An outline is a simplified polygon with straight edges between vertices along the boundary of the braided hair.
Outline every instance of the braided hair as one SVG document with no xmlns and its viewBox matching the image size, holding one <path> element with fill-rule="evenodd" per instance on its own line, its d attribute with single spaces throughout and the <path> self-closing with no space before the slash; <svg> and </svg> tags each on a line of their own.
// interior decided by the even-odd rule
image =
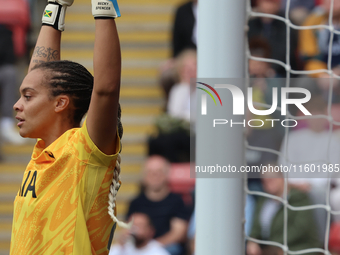
<svg viewBox="0 0 340 255">
<path fill-rule="evenodd" d="M 51 96 L 55 97 L 62 94 L 64 95 L 68 95 L 72 101 L 74 109 L 72 117 L 71 115 L 71 120 L 74 125 L 78 125 L 85 114 L 88 110 L 91 98 L 93 87 L 94 79 L 92 75 L 85 67 L 80 64 L 70 61 L 62 60 L 64 61 L 58 61 L 44 62 L 39 64 L 35 66 L 32 70 L 39 69 L 46 71 L 46 79 L 49 86 L 50 86 Z"/>
<path fill-rule="evenodd" d="M 51 91 L 51 96 L 55 97 L 59 95 L 68 95 L 73 104 L 74 109 L 71 118 L 72 123 L 75 125 L 79 125 L 82 119 L 88 110 L 90 103 L 93 87 L 94 79 L 91 73 L 82 65 L 71 61 L 63 60 L 61 61 L 57 61 L 43 62 L 35 66 L 32 70 L 39 69 L 46 71 L 46 79 Z M 121 160 L 120 151 L 117 158 L 109 194 L 109 200 L 108 213 L 114 221 L 120 226 L 125 227 L 129 227 L 129 225 L 119 221 L 115 216 L 114 213 L 116 197 L 118 190 L 121 184 L 120 175 L 121 170 L 120 167 Z M 119 103 L 118 111 L 117 128 L 120 139 L 122 139 L 123 133 L 123 127 L 121 121 L 121 108 Z"/>
<path fill-rule="evenodd" d="M 108 212 L 113 221 L 117 223 L 120 227 L 126 228 L 130 228 L 132 224 L 132 221 L 128 224 L 125 223 L 120 221 L 116 218 L 114 210 L 116 205 L 116 196 L 119 189 L 121 185 L 120 172 L 121 174 L 121 169 L 120 165 L 121 161 L 120 151 L 117 157 L 116 164 L 114 171 L 114 175 L 110 186 L 109 199 L 108 204 L 109 202 L 108 211 Z M 121 139 L 123 135 L 123 127 L 121 121 L 121 109 L 119 104 L 118 115 L 118 119 L 117 124 L 118 134 L 120 138 Z"/>
</svg>

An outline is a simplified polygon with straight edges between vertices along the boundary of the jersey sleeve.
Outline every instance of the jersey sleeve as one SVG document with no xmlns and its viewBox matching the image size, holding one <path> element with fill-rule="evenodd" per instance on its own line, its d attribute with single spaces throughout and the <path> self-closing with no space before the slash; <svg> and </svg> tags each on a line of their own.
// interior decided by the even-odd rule
<svg viewBox="0 0 340 255">
<path fill-rule="evenodd" d="M 95 144 L 90 137 L 87 128 L 86 123 L 86 119 L 82 126 L 70 141 L 75 150 L 74 150 L 79 160 L 83 161 L 88 164 L 100 166 L 108 166 L 115 161 L 120 151 L 120 139 L 117 130 L 116 138 L 116 142 L 115 146 L 116 150 L 115 154 L 109 155 L 102 152 Z"/>
</svg>

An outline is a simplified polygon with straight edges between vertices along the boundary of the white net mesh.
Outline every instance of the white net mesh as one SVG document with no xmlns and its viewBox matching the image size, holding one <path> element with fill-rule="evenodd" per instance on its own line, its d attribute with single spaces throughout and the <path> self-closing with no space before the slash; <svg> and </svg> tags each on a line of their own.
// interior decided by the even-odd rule
<svg viewBox="0 0 340 255">
<path fill-rule="evenodd" d="M 286 0 L 285 17 L 257 12 L 252 11 L 250 0 L 248 1 L 247 14 L 248 19 L 256 17 L 269 18 L 275 19 L 284 22 L 286 26 L 286 61 L 284 62 L 278 60 L 252 56 L 248 48 L 246 53 L 247 59 L 246 64 L 250 59 L 281 65 L 286 71 L 286 87 L 291 87 L 291 75 L 304 75 L 322 73 L 328 74 L 331 77 L 339 79 L 340 77 L 332 71 L 332 51 L 334 34 L 340 35 L 340 31 L 336 30 L 333 25 L 333 8 L 335 0 L 331 0 L 330 12 L 327 25 L 307 26 L 302 26 L 294 25 L 290 19 L 290 6 L 291 0 Z M 288 203 L 288 180 L 285 174 L 284 183 L 284 191 L 282 197 L 275 196 L 264 192 L 249 190 L 247 181 L 245 181 L 244 189 L 246 194 L 260 196 L 270 198 L 278 201 L 282 203 L 284 209 L 283 236 L 283 243 L 274 242 L 255 239 L 246 235 L 246 239 L 259 244 L 279 247 L 283 250 L 283 254 L 303 254 L 314 253 L 331 254 L 328 247 L 329 239 L 329 233 L 331 222 L 331 215 L 340 215 L 340 212 L 332 210 L 330 204 L 330 192 L 331 178 L 328 178 L 327 184 L 325 204 L 315 204 L 308 206 L 295 207 Z M 304 70 L 293 70 L 291 67 L 290 40 L 291 42 L 291 29 L 299 30 L 316 29 L 325 29 L 329 31 L 330 37 L 328 48 L 328 56 L 327 69 L 312 70 L 308 71 Z M 288 210 L 297 211 L 318 209 L 319 208 L 327 211 L 327 219 L 325 223 L 324 248 L 314 248 L 295 251 L 290 250 L 288 246 L 287 226 L 288 224 Z M 334 120 L 332 116 L 332 110 L 333 84 L 333 79 L 329 79 L 329 89 L 327 107 L 327 115 L 309 116 L 294 116 L 288 112 L 286 118 L 298 120 L 309 118 L 326 118 L 329 123 L 328 150 L 329 153 L 334 125 L 339 125 L 340 123 Z M 285 158 L 285 153 L 273 149 L 251 146 L 246 141 L 246 148 L 251 150 L 272 153 Z M 285 137 L 283 141 L 287 149 L 289 128 L 285 128 Z M 257 103 L 253 105 L 270 108 L 271 105 Z M 327 158 L 325 162 L 329 163 L 331 159 Z M 247 72 L 248 74 L 248 65 Z"/>
</svg>

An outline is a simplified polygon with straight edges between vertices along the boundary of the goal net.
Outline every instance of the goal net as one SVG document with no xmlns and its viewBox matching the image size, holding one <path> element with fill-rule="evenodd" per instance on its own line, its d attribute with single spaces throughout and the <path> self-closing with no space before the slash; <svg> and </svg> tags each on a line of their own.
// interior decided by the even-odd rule
<svg viewBox="0 0 340 255">
<path fill-rule="evenodd" d="M 261 49 L 261 42 L 249 38 L 250 43 L 246 50 L 246 63 L 250 63 L 245 70 L 248 78 L 247 87 L 253 89 L 253 98 L 256 97 L 255 88 L 264 94 L 261 83 L 263 79 L 253 78 L 250 65 L 259 65 L 265 63 L 276 70 L 276 74 L 282 72 L 285 76 L 279 80 L 276 76 L 273 80 L 281 85 L 274 86 L 270 89 L 270 96 L 274 87 L 282 92 L 282 88 L 302 88 L 310 92 L 310 98 L 306 97 L 310 103 L 303 104 L 310 114 L 303 113 L 302 108 L 296 107 L 288 107 L 286 116 L 277 116 L 277 123 L 281 123 L 282 140 L 280 148 L 266 146 L 266 142 L 259 142 L 255 134 L 267 136 L 270 144 L 276 138 L 270 135 L 270 129 L 260 126 L 264 132 L 255 133 L 253 138 L 246 141 L 247 161 L 251 161 L 263 154 L 272 155 L 269 159 L 277 158 L 276 162 L 268 162 L 264 165 L 253 167 L 255 173 L 258 169 L 261 174 L 255 176 L 262 178 L 275 178 L 279 175 L 266 175 L 270 172 L 283 174 L 283 191 L 278 195 L 273 192 L 267 192 L 254 185 L 254 180 L 245 178 L 244 187 L 245 195 L 261 201 L 277 201 L 276 205 L 264 202 L 267 211 L 271 211 L 270 216 L 276 213 L 279 207 L 283 208 L 282 225 L 282 241 L 268 241 L 268 238 L 253 238 L 250 229 L 246 231 L 246 240 L 263 246 L 277 247 L 281 254 L 308 254 L 312 253 L 331 254 L 332 250 L 329 246 L 331 221 L 340 214 L 332 205 L 331 195 L 331 185 L 336 184 L 339 171 L 340 155 L 337 131 L 340 124 L 338 116 L 339 112 L 338 89 L 340 77 L 337 69 L 335 56 L 337 48 L 337 38 L 340 34 L 339 25 L 334 23 L 334 17 L 337 13 L 338 0 L 325 0 L 321 1 L 324 5 L 329 4 L 328 8 L 329 14 L 321 16 L 325 18 L 313 22 L 298 24 L 291 18 L 291 0 L 285 0 L 285 16 L 261 12 L 251 7 L 251 0 L 247 4 L 247 20 L 259 18 L 263 20 L 274 20 L 285 26 L 285 60 L 270 58 Z M 317 230 L 316 237 L 320 242 L 306 248 L 295 244 L 293 250 L 290 244 L 297 232 L 303 234 L 302 228 L 308 231 L 310 224 L 300 225 L 291 218 L 304 211 L 311 211 Z M 304 60 L 312 65 L 311 59 L 317 59 L 319 64 L 304 68 L 294 66 L 294 50 L 292 42 L 295 35 L 299 34 L 299 46 L 311 47 L 306 49 L 306 55 Z M 291 203 L 291 186 L 307 194 L 311 204 Z M 270 109 L 273 105 L 263 98 L 253 105 L 262 109 Z M 260 223 L 268 228 L 268 221 L 275 225 L 274 219 L 266 220 L 264 214 L 259 213 Z M 300 92 L 296 91 L 287 98 L 301 99 Z M 303 40 L 312 40 L 308 37 L 304 38 L 306 32 L 315 35 L 315 41 L 300 41 Z M 310 233 L 305 233 L 304 237 L 296 237 L 298 242 L 304 242 Z M 286 105 L 281 103 L 276 111 L 280 113 Z M 320 9 L 314 9 L 315 17 L 325 10 Z M 281 49 L 272 47 L 270 54 Z M 257 120 L 261 125 L 264 120 L 260 116 Z M 261 236 L 270 236 L 262 229 Z M 248 34 L 252 34 L 251 29 L 255 27 L 250 26 Z M 314 47 L 325 47 L 322 49 L 312 49 Z M 313 50 L 320 52 L 313 53 Z M 326 52 L 322 57 L 322 52 Z"/>
</svg>

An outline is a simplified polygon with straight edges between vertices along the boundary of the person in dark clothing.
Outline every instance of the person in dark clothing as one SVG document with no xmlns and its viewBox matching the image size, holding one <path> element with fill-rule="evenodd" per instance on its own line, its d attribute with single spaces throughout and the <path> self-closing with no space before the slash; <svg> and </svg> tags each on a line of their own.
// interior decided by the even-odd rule
<svg viewBox="0 0 340 255">
<path fill-rule="evenodd" d="M 197 4 L 197 0 L 192 0 L 180 6 L 177 10 L 175 15 L 175 19 L 173 29 L 172 41 L 173 57 L 177 56 L 185 49 L 196 49 L 196 26 Z"/>
<path fill-rule="evenodd" d="M 13 64 L 15 63 L 15 59 L 14 48 L 12 37 L 12 31 L 3 24 L 0 24 L 0 66 L 4 65 L 5 64 Z"/>
<path fill-rule="evenodd" d="M 286 24 L 279 20 L 270 18 L 256 17 L 258 18 L 251 19 L 248 24 L 249 27 L 248 36 L 250 40 L 254 37 L 263 37 L 267 39 L 270 46 L 273 50 L 271 54 L 270 58 L 281 61 L 286 64 L 286 53 L 287 49 L 286 40 L 287 39 Z M 282 18 L 284 14 L 280 12 L 280 0 L 258 0 L 258 12 L 263 13 L 281 16 Z M 299 67 L 298 66 L 296 55 L 297 45 L 297 34 L 296 30 L 292 29 L 290 31 L 290 64 L 292 69 L 295 70 Z M 281 66 L 277 64 L 273 64 L 272 67 L 280 77 L 286 77 L 286 70 Z"/>
<path fill-rule="evenodd" d="M 15 64 L 16 58 L 14 50 L 14 45 L 12 37 L 13 37 L 12 32 L 5 24 L 0 24 L 0 118 L 0 140 L 1 138 L 5 141 L 15 144 L 21 144 L 25 141 L 17 133 L 14 128 L 15 120 L 13 117 L 13 106 L 16 101 L 17 93 L 17 70 Z"/>
<path fill-rule="evenodd" d="M 140 195 L 131 202 L 128 212 L 127 217 L 131 216 L 134 213 L 138 212 L 147 214 L 151 219 L 155 228 L 155 240 L 162 244 L 169 253 L 173 255 L 177 255 L 182 254 L 183 249 L 181 244 L 182 244 L 185 238 L 187 225 L 189 217 L 183 202 L 182 198 L 178 195 L 170 192 L 168 185 L 168 176 L 170 165 L 166 159 L 160 156 L 151 156 L 146 161 L 143 180 L 144 190 Z"/>
<path fill-rule="evenodd" d="M 156 230 L 155 234 L 155 238 L 161 237 L 171 230 L 170 224 L 172 218 L 178 218 L 187 221 L 187 215 L 182 198 L 178 194 L 170 193 L 161 201 L 153 201 L 148 198 L 145 193 L 141 193 L 136 199 L 131 202 L 129 209 L 128 216 L 132 215 L 133 212 L 143 212 L 151 217 Z"/>
</svg>

